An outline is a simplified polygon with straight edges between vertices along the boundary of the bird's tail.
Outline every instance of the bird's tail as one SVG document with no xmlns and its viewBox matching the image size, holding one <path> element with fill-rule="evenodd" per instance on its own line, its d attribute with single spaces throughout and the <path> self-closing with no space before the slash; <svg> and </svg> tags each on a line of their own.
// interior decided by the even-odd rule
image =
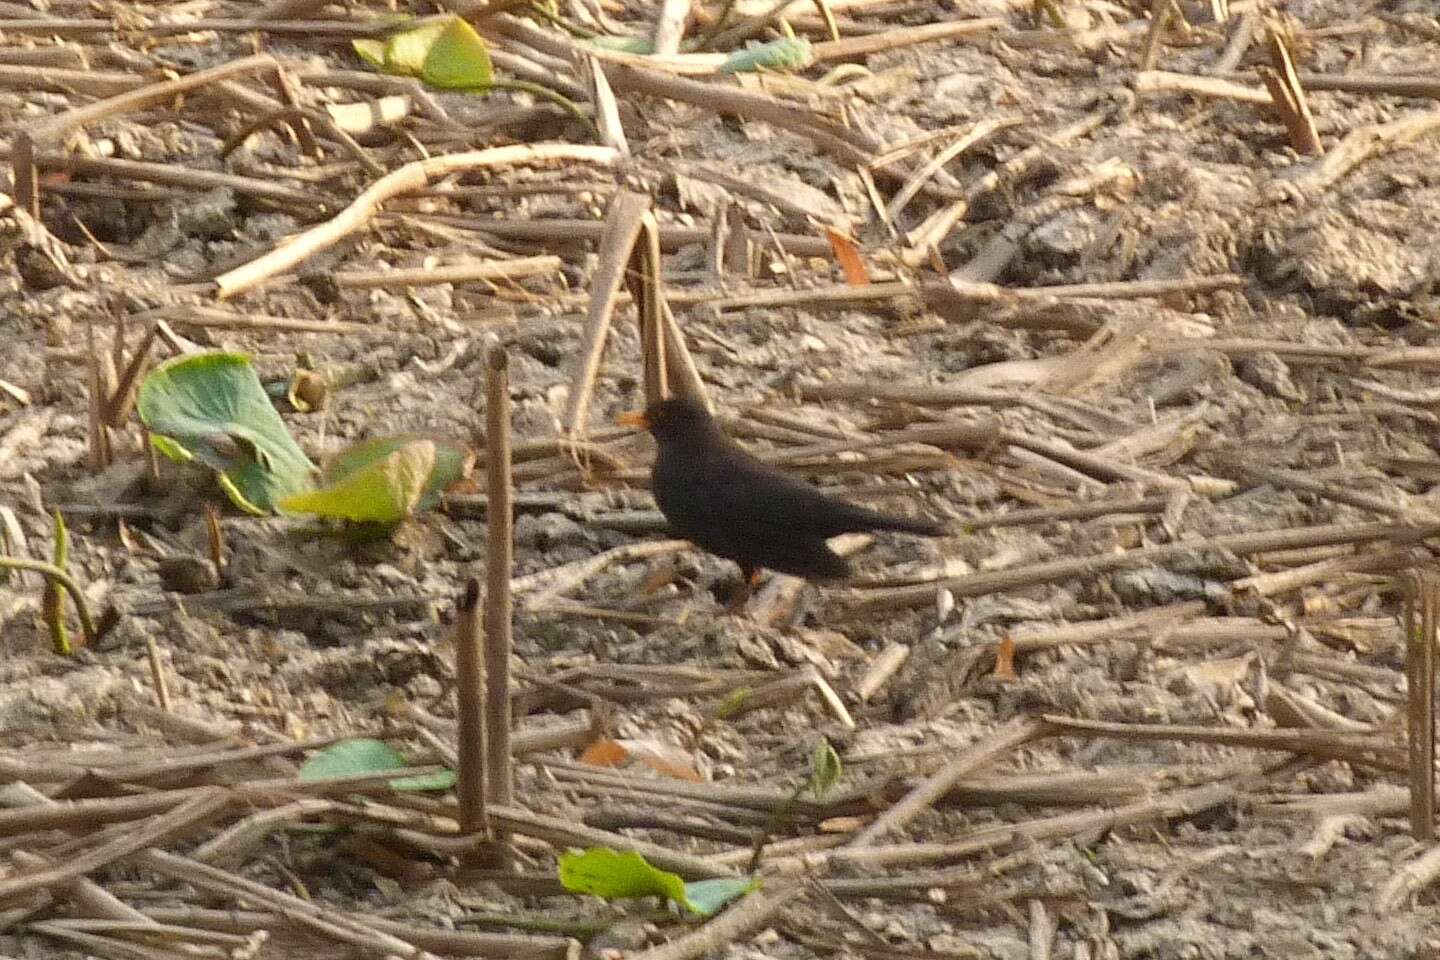
<svg viewBox="0 0 1440 960">
<path fill-rule="evenodd" d="M 902 517 L 883 513 L 853 504 L 848 504 L 845 530 L 893 531 L 931 537 L 945 536 L 946 530 L 944 525 L 928 519 Z"/>
</svg>

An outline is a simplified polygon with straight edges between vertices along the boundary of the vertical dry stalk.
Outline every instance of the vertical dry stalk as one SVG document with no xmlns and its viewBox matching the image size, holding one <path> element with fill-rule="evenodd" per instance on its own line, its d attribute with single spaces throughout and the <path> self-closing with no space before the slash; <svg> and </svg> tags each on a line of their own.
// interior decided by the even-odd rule
<svg viewBox="0 0 1440 960">
<path fill-rule="evenodd" d="M 688 349 L 684 336 L 668 303 L 662 303 L 662 318 L 665 328 L 664 339 L 666 351 L 667 380 L 669 393 L 700 402 L 712 414 L 714 408 L 694 360 Z"/>
<path fill-rule="evenodd" d="M 1153 70 L 1158 62 L 1164 32 L 1172 13 L 1172 0 L 1151 0 L 1151 21 L 1137 69 L 1142 72 Z"/>
<path fill-rule="evenodd" d="M 158 646 L 153 637 L 147 637 L 147 653 L 153 681 L 158 708 L 167 713 L 171 711 L 171 701 L 163 661 Z"/>
<path fill-rule="evenodd" d="M 488 521 L 487 592 L 485 608 L 486 727 L 489 749 L 487 756 L 487 800 L 497 804 L 511 804 L 513 793 L 513 774 L 511 752 L 511 725 L 510 664 L 512 646 L 511 619 L 512 614 L 511 577 L 513 562 L 513 484 L 511 469 L 510 407 L 507 353 L 501 348 L 494 348 L 489 355 L 487 375 L 487 467 Z"/>
<path fill-rule="evenodd" d="M 206 503 L 205 508 L 205 515 L 209 558 L 214 569 L 217 583 L 222 582 L 224 577 L 224 569 L 226 565 L 225 555 L 226 551 L 223 531 L 218 510 L 212 503 Z"/>
<path fill-rule="evenodd" d="M 1406 577 L 1406 669 L 1408 692 L 1408 731 L 1411 826 L 1416 840 L 1429 841 L 1435 839 L 1435 648 L 1440 617 L 1440 581 L 1430 574 L 1415 572 Z"/>
<path fill-rule="evenodd" d="M 16 206 L 38 221 L 40 213 L 39 180 L 34 160 L 34 142 L 27 132 L 17 132 L 12 139 L 11 153 L 13 196 Z"/>
<path fill-rule="evenodd" d="M 111 464 L 113 460 L 110 436 L 105 424 L 104 411 L 114 378 L 108 355 L 102 355 L 97 346 L 93 323 L 87 322 L 88 378 L 88 441 L 87 464 L 93 472 L 98 472 Z"/>
<path fill-rule="evenodd" d="M 620 191 L 612 201 L 607 212 L 604 232 L 599 244 L 597 267 L 592 277 L 592 293 L 587 315 L 585 337 L 573 376 L 563 427 L 567 437 L 582 435 L 595 379 L 599 370 L 618 293 L 623 282 L 633 248 L 641 229 L 643 215 L 651 209 L 652 197 L 632 191 Z"/>
<path fill-rule="evenodd" d="M 456 672 L 459 820 L 463 833 L 477 833 L 486 830 L 486 733 L 483 721 L 484 668 L 481 652 L 482 633 L 479 608 L 480 582 L 470 577 L 458 608 L 456 632 Z"/>
<path fill-rule="evenodd" d="M 652 211 L 646 211 L 641 220 L 641 232 L 631 256 L 626 280 L 636 305 L 642 346 L 643 379 L 647 406 L 666 398 L 668 391 L 666 332 L 663 314 L 665 303 L 661 279 L 661 260 L 659 228 Z"/>
<path fill-rule="evenodd" d="M 1260 74 L 1274 101 L 1274 107 L 1287 129 L 1292 147 L 1301 154 L 1320 157 L 1324 152 L 1306 96 L 1293 63 L 1285 32 L 1280 25 L 1273 21 L 1268 24 L 1266 45 L 1273 69 L 1260 69 Z"/>
</svg>

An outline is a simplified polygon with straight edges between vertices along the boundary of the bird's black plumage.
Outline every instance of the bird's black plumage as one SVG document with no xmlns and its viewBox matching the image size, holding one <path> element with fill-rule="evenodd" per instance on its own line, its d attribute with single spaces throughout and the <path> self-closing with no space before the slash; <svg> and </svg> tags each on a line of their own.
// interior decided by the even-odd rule
<svg viewBox="0 0 1440 960">
<path fill-rule="evenodd" d="M 659 449 L 652 473 L 652 490 L 659 507 L 676 532 L 706 550 L 737 562 L 748 577 L 765 568 L 817 580 L 844 578 L 850 571 L 848 562 L 830 549 L 825 540 L 845 532 L 875 530 L 898 531 L 928 536 L 943 535 L 943 527 L 931 521 L 892 516 L 835 499 L 757 459 L 731 440 L 702 406 L 690 400 L 674 398 L 653 403 L 637 421 L 643 423 L 655 437 Z"/>
</svg>

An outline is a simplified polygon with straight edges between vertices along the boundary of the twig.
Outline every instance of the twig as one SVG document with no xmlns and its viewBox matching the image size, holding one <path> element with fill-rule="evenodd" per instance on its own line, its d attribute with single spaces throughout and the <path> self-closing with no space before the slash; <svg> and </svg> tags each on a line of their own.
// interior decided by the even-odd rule
<svg viewBox="0 0 1440 960">
<path fill-rule="evenodd" d="M 235 60 L 173 80 L 153 84 L 67 111 L 37 125 L 29 131 L 35 142 L 42 144 L 55 142 L 72 130 L 98 120 L 112 117 L 148 106 L 154 103 L 166 101 L 195 89 L 230 78 L 279 68 L 278 60 L 267 54 L 259 54 Z"/>
<path fill-rule="evenodd" d="M 763 95 L 615 63 L 606 74 L 616 92 L 628 91 L 690 103 L 717 112 L 731 113 L 749 119 L 765 121 L 811 140 L 820 148 L 847 163 L 867 164 L 876 145 L 868 137 L 822 118 L 811 112 Z"/>
<path fill-rule="evenodd" d="M 1044 562 L 1009 570 L 982 573 L 925 584 L 871 591 L 851 591 L 847 598 L 853 610 L 862 611 L 915 606 L 932 601 L 936 588 L 948 588 L 957 599 L 1069 579 L 1094 577 L 1104 573 L 1146 565 L 1160 564 L 1195 555 L 1196 551 L 1206 549 L 1247 554 L 1304 546 L 1392 539 L 1402 542 L 1424 539 L 1440 533 L 1440 524 L 1415 528 L 1402 524 L 1374 523 L 1370 524 L 1342 524 L 1225 535 L 1139 548 L 1123 552 Z"/>
<path fill-rule="evenodd" d="M 1401 908 L 1406 900 L 1440 878 L 1440 844 L 1431 847 L 1424 854 L 1402 867 L 1380 890 L 1376 899 L 1377 909 L 1382 912 L 1392 912 Z"/>
<path fill-rule="evenodd" d="M 333 278 L 338 287 L 362 289 L 453 284 L 479 281 L 512 280 L 558 273 L 563 265 L 559 256 L 546 255 L 494 261 L 472 261 L 448 265 L 408 269 L 344 271 L 334 273 Z"/>
<path fill-rule="evenodd" d="M 898 48 L 1003 30 L 1009 22 L 1003 16 L 966 19 L 957 19 L 896 29 L 882 32 L 836 40 L 824 41 L 812 44 L 812 53 L 817 61 L 853 59 Z"/>
<path fill-rule="evenodd" d="M 1242 13 L 1240 17 L 1231 21 L 1233 25 L 1225 47 L 1220 56 L 1208 71 L 1217 75 L 1227 73 L 1240 63 L 1252 42 L 1261 18 L 1260 10 L 1252 8 Z"/>
<path fill-rule="evenodd" d="M 1137 73 L 1132 80 L 1133 88 L 1141 95 L 1157 93 L 1184 93 L 1189 95 L 1269 106 L 1275 102 L 1269 91 L 1213 76 L 1201 76 L 1165 71 L 1151 70 Z"/>
<path fill-rule="evenodd" d="M 1274 202 L 1283 201 L 1296 194 L 1303 198 L 1316 196 L 1367 160 L 1411 143 L 1440 129 L 1440 109 L 1406 116 L 1392 122 L 1365 126 L 1351 131 L 1322 158 L 1307 165 L 1300 165 L 1278 176 L 1265 187 L 1266 198 Z"/>
<path fill-rule="evenodd" d="M 1017 718 L 965 750 L 882 814 L 847 845 L 850 849 L 874 846 L 879 840 L 902 827 L 931 806 L 969 773 L 1000 755 L 1026 743 L 1053 735 L 1056 731 L 1048 722 Z"/>
<path fill-rule="evenodd" d="M 620 851 L 635 850 L 655 865 L 690 878 L 734 877 L 736 872 L 712 863 L 709 859 L 670 849 L 655 843 L 581 825 L 573 818 L 536 814 L 520 808 L 491 806 L 489 815 L 497 830 L 538 838 L 554 846 L 608 846 Z"/>
<path fill-rule="evenodd" d="M 1299 472 L 1274 468 L 1230 458 L 1216 458 L 1214 466 L 1220 471 L 1242 478 L 1260 481 L 1282 489 L 1298 490 L 1385 516 L 1398 519 L 1413 516 L 1415 511 L 1406 504 L 1395 504 L 1341 487 L 1312 479 Z"/>
<path fill-rule="evenodd" d="M 680 551 L 690 547 L 689 541 L 681 540 L 649 541 L 623 545 L 586 558 L 517 578 L 512 584 L 514 594 L 535 593 L 523 606 L 541 606 L 581 583 L 612 564 L 650 558 Z"/>
<path fill-rule="evenodd" d="M 458 817 L 462 832 L 469 834 L 487 831 L 486 815 L 488 754 L 484 718 L 485 667 L 482 649 L 483 633 L 479 608 L 481 590 L 479 580 L 470 578 L 459 606 L 455 632 L 456 654 L 456 702 L 458 767 L 457 771 Z"/>
<path fill-rule="evenodd" d="M 501 347 L 492 348 L 487 360 L 486 457 L 488 507 L 487 516 L 487 586 L 485 604 L 485 718 L 487 753 L 487 801 L 493 804 L 510 805 L 513 795 L 513 769 L 511 739 L 511 697 L 512 613 L 511 576 L 513 565 L 513 482 L 511 474 L 510 398 L 507 352 Z"/>
<path fill-rule="evenodd" d="M 311 930 L 358 948 L 366 954 L 432 960 L 432 956 L 411 944 L 360 919 L 322 907 L 311 901 L 270 888 L 260 883 L 242 878 L 233 871 L 218 868 L 156 849 L 150 849 L 136 856 L 133 860 L 143 867 L 224 896 L 270 907 Z"/>
<path fill-rule="evenodd" d="M 664 945 L 631 954 L 633 960 L 693 960 L 720 950 L 740 937 L 769 921 L 771 917 L 803 896 L 805 889 L 803 884 L 788 882 L 778 882 L 748 895 L 717 918 L 685 936 Z"/>
<path fill-rule="evenodd" d="M 992 118 L 976 123 L 962 136 L 939 152 L 908 178 L 884 209 L 891 221 L 895 221 L 918 193 L 927 180 L 962 153 L 1001 130 L 1022 123 L 1018 118 Z"/>
<path fill-rule="evenodd" d="M 427 215 L 427 219 L 440 223 L 486 234 L 499 239 L 528 242 L 562 244 L 571 249 L 578 243 L 594 243 L 601 240 L 607 228 L 607 224 L 589 220 L 563 218 L 528 220 L 510 220 L 495 218 Z M 669 252 L 694 243 L 703 243 L 710 239 L 712 229 L 711 225 L 689 226 L 665 223 L 660 226 L 662 249 Z M 826 257 L 831 255 L 831 246 L 825 238 L 786 233 L 775 234 L 783 250 L 795 256 Z M 681 302 L 678 297 L 672 296 L 672 301 Z"/>
<path fill-rule="evenodd" d="M 1000 850 L 1018 844 L 1033 844 L 1041 840 L 1080 836 L 1160 819 L 1173 819 L 1191 815 L 1231 801 L 1237 795 L 1237 787 L 1228 783 L 1217 783 L 1183 789 L 1110 809 L 1078 811 L 1019 823 L 980 828 L 956 840 L 931 843 L 908 843 L 858 849 L 848 846 L 815 856 L 813 860 L 870 872 L 892 865 L 933 863 L 956 860 L 982 852 Z M 832 882 L 832 889 L 843 890 L 844 881 Z"/>
<path fill-rule="evenodd" d="M 434 180 L 455 172 L 483 167 L 551 160 L 568 160 L 606 165 L 616 161 L 618 154 L 611 148 L 560 143 L 543 143 L 530 145 L 517 145 L 436 157 L 409 163 L 375 182 L 333 219 L 289 239 L 285 244 L 255 260 L 216 278 L 217 296 L 224 299 L 249 289 L 328 248 L 368 223 L 384 202 L 396 196 L 426 187 Z"/>
<path fill-rule="evenodd" d="M 1304 754 L 1349 762 L 1386 770 L 1407 770 L 1403 749 L 1373 735 L 1354 734 L 1331 730 L 1263 729 L 1234 729 L 1176 725 L 1114 723 L 1048 715 L 1043 719 L 1057 728 L 1051 732 L 1057 735 L 1085 735 L 1144 741 L 1156 740 L 1216 744 Z"/>
<path fill-rule="evenodd" d="M 40 169 L 64 172 L 80 176 L 112 177 L 120 179 L 159 183 L 204 190 L 221 188 L 279 203 L 310 208 L 325 201 L 322 196 L 258 178 L 180 166 L 175 164 L 99 157 L 89 157 L 54 151 L 36 153 L 35 162 Z"/>
<path fill-rule="evenodd" d="M 911 649 L 908 645 L 892 641 L 881 651 L 855 686 L 855 694 L 863 703 L 867 703 L 877 692 L 887 684 L 909 657 Z"/>
<path fill-rule="evenodd" d="M 208 788 L 194 795 L 171 810 L 157 814 L 146 824 L 127 832 L 97 848 L 41 870 L 25 873 L 0 880 L 0 902 L 5 902 L 20 894 L 30 893 L 37 889 L 66 883 L 167 839 L 182 835 L 215 817 L 231 804 L 232 796 L 226 791 L 216 788 Z"/>
</svg>

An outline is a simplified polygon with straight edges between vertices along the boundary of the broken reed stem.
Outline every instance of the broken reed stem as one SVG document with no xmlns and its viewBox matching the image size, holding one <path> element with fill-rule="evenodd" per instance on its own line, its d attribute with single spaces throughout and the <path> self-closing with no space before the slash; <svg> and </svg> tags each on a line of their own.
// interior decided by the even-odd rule
<svg viewBox="0 0 1440 960">
<path fill-rule="evenodd" d="M 1406 577 L 1406 661 L 1410 798 L 1409 808 L 1412 831 L 1417 841 L 1435 840 L 1435 651 L 1437 618 L 1440 614 L 1440 582 L 1432 575 L 1418 571 Z"/>
<path fill-rule="evenodd" d="M 482 634 L 479 606 L 481 588 L 478 579 L 470 578 L 459 606 L 456 630 L 456 671 L 458 779 L 457 787 L 459 808 L 458 818 L 462 832 L 469 834 L 485 831 L 486 827 L 486 733 L 483 720 L 484 667 L 481 652 Z"/>
<path fill-rule="evenodd" d="M 1266 48 L 1272 64 L 1272 68 L 1259 68 L 1259 74 L 1274 101 L 1273 107 L 1286 127 L 1292 147 L 1302 155 L 1321 156 L 1324 152 L 1304 88 L 1295 69 L 1286 32 L 1275 20 L 1267 24 Z"/>
<path fill-rule="evenodd" d="M 871 846 L 890 833 L 899 829 L 930 807 L 969 773 L 1000 755 L 1027 742 L 1053 735 L 1057 730 L 1050 723 L 1021 717 L 1014 720 L 991 735 L 974 744 L 912 790 L 873 822 L 847 845 L 852 848 Z"/>
<path fill-rule="evenodd" d="M 566 435 L 573 438 L 582 435 L 594 382 L 599 370 L 618 294 L 625 278 L 625 271 L 642 226 L 643 215 L 651 209 L 651 196 L 631 191 L 621 191 L 613 199 L 607 211 L 604 232 L 600 240 L 597 266 L 591 280 L 591 297 L 587 311 L 585 337 L 573 374 L 563 426 Z"/>
<path fill-rule="evenodd" d="M 513 794 L 513 768 L 511 752 L 511 724 L 510 665 L 512 644 L 513 488 L 511 465 L 510 400 L 507 353 L 499 346 L 490 352 L 487 367 L 487 436 L 486 453 L 488 512 L 487 586 L 485 608 L 485 714 L 487 741 L 487 801 L 498 804 L 511 804 Z"/>
<path fill-rule="evenodd" d="M 688 349 L 683 334 L 667 300 L 661 303 L 661 314 L 664 327 L 663 338 L 666 350 L 667 382 L 671 393 L 699 402 L 713 415 L 714 408 L 710 401 L 708 393 L 694 360 Z"/>
<path fill-rule="evenodd" d="M 642 360 L 646 406 L 664 399 L 670 394 L 664 316 L 665 303 L 661 274 L 661 257 L 658 224 L 652 210 L 647 210 L 640 219 L 640 232 L 630 257 L 628 283 L 636 307 L 642 350 Z"/>
</svg>

